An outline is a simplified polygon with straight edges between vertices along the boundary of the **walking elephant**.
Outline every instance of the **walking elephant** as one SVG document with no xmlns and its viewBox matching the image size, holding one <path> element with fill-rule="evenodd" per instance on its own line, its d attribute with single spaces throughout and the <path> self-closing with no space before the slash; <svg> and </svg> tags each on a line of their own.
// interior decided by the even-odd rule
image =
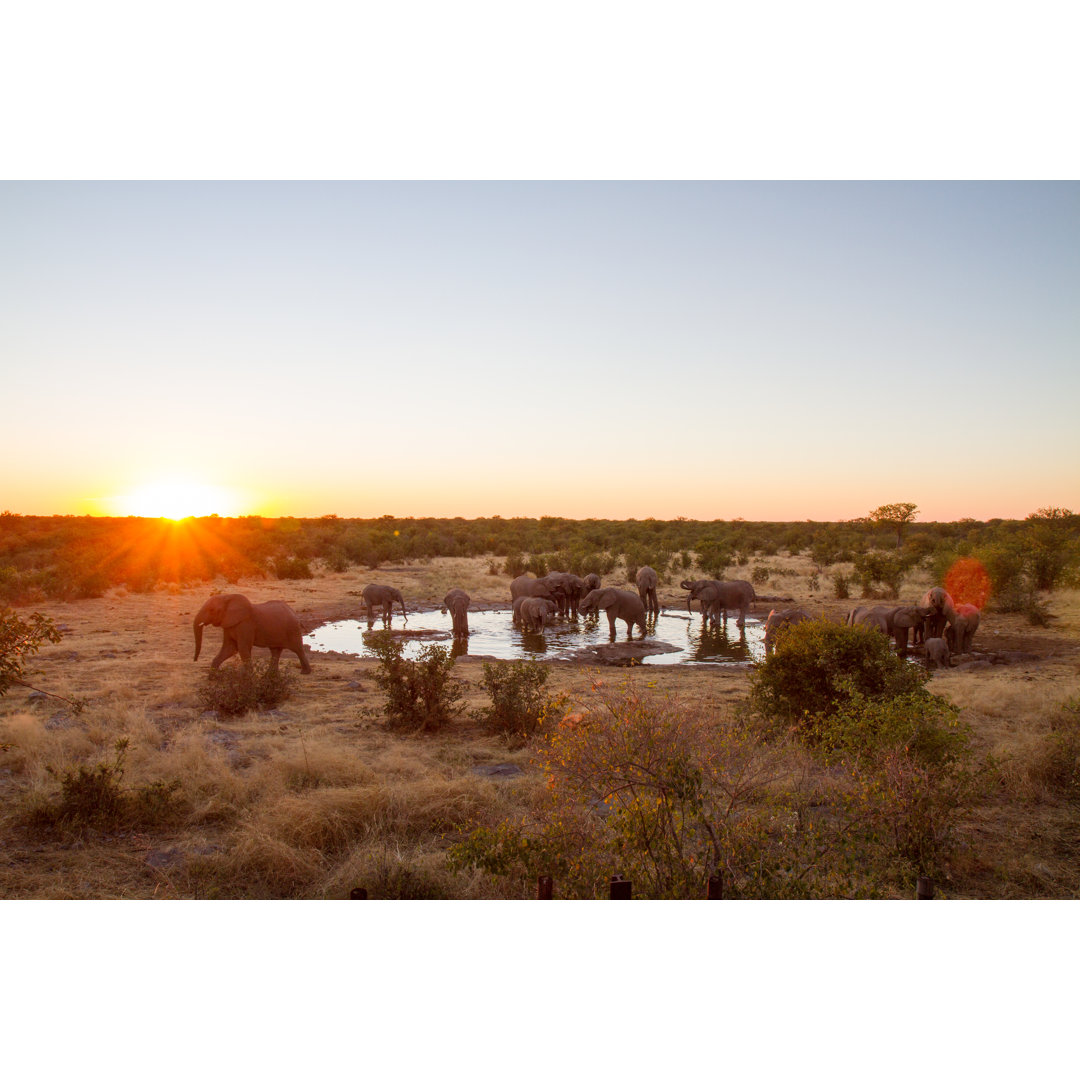
<svg viewBox="0 0 1080 1080">
<path fill-rule="evenodd" d="M 371 584 L 364 587 L 361 594 L 365 606 L 367 619 L 369 627 L 374 623 L 374 609 L 380 606 L 383 610 L 383 619 L 384 625 L 388 626 L 392 616 L 394 602 L 400 604 L 405 623 L 407 620 L 407 615 L 401 591 L 391 586 Z"/>
<path fill-rule="evenodd" d="M 636 582 L 639 595 L 649 615 L 659 615 L 660 607 L 657 594 L 658 580 L 658 573 L 651 567 L 646 565 L 639 568 L 636 575 Z"/>
<path fill-rule="evenodd" d="M 956 614 L 952 624 L 946 628 L 946 640 L 953 654 L 957 655 L 970 652 L 974 635 L 979 626 L 980 618 L 980 610 L 972 604 L 961 604 L 956 606 Z"/>
<path fill-rule="evenodd" d="M 250 663 L 252 647 L 266 648 L 270 649 L 272 668 L 277 669 L 281 652 L 287 648 L 299 657 L 302 672 L 307 675 L 312 670 L 305 654 L 299 620 L 290 607 L 282 601 L 269 601 L 255 605 L 243 594 L 221 594 L 210 597 L 202 606 L 193 621 L 195 645 L 194 660 L 198 661 L 202 643 L 203 627 L 207 625 L 223 627 L 223 641 L 221 649 L 210 665 L 216 670 L 225 660 L 238 653 L 245 664 Z"/>
<path fill-rule="evenodd" d="M 442 614 L 451 613 L 454 638 L 467 637 L 469 633 L 468 622 L 469 595 L 460 588 L 453 588 L 444 597 L 441 609 Z"/>
<path fill-rule="evenodd" d="M 554 615 L 556 611 L 556 603 L 552 600 L 539 597 L 527 597 L 520 597 L 520 606 L 517 610 L 523 629 L 529 632 L 543 632 L 548 622 Z"/>
<path fill-rule="evenodd" d="M 611 640 L 615 639 L 617 619 L 626 621 L 628 638 L 632 637 L 632 629 L 635 624 L 639 626 L 643 638 L 646 631 L 646 618 L 644 604 L 638 595 L 630 591 L 608 587 L 590 591 L 582 600 L 579 606 L 579 611 L 584 614 L 594 611 L 605 611 L 608 617 Z"/>
<path fill-rule="evenodd" d="M 921 607 L 934 609 L 927 617 L 925 629 L 925 637 L 941 637 L 946 623 L 951 625 L 957 616 L 953 598 L 943 587 L 933 587 L 927 591 L 920 603 Z"/>
<path fill-rule="evenodd" d="M 789 627 L 810 619 L 811 615 L 799 608 L 780 610 L 772 609 L 765 622 L 764 642 L 766 653 L 771 652 L 775 645 L 778 634 Z"/>
</svg>

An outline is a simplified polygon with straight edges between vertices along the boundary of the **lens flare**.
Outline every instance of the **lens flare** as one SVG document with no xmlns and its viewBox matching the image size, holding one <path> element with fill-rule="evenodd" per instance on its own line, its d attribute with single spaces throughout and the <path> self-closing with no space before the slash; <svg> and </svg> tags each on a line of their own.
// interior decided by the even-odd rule
<svg viewBox="0 0 1080 1080">
<path fill-rule="evenodd" d="M 970 604 L 982 611 L 992 591 L 990 577 L 982 563 L 976 558 L 960 558 L 953 564 L 945 575 L 944 586 L 956 604 Z"/>
</svg>

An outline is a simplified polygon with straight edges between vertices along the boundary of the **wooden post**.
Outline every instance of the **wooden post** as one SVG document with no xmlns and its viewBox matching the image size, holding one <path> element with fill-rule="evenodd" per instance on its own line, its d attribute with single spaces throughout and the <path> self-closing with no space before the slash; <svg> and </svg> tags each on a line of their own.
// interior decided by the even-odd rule
<svg viewBox="0 0 1080 1080">
<path fill-rule="evenodd" d="M 542 875 L 538 877 L 537 888 L 537 899 L 542 900 L 551 900 L 553 895 L 553 882 L 551 877 L 546 875 Z"/>
<path fill-rule="evenodd" d="M 930 900 L 934 899 L 935 889 L 935 883 L 933 878 L 921 876 L 917 878 L 916 900 Z"/>
<path fill-rule="evenodd" d="M 610 879 L 610 899 L 615 900 L 628 900 L 632 899 L 632 882 L 625 880 L 621 875 L 617 874 Z"/>
<path fill-rule="evenodd" d="M 349 898 L 351 900 L 368 900 L 368 894 L 366 888 L 360 887 L 356 887 L 351 890 Z"/>
<path fill-rule="evenodd" d="M 723 900 L 722 876 L 718 873 L 713 875 L 708 879 L 707 888 L 707 899 L 712 900 Z"/>
</svg>

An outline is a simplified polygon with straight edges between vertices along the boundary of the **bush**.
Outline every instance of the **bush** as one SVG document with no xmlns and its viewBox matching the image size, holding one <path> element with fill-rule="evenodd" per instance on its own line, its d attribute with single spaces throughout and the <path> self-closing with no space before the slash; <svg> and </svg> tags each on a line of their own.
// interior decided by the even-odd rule
<svg viewBox="0 0 1080 1080">
<path fill-rule="evenodd" d="M 759 565 L 753 569 L 751 576 L 751 582 L 756 586 L 760 586 L 764 585 L 769 581 L 770 575 L 770 570 L 767 566 Z"/>
<path fill-rule="evenodd" d="M 509 555 L 504 562 L 503 573 L 512 578 L 520 576 L 526 572 L 527 558 L 523 553 L 519 553 Z"/>
<path fill-rule="evenodd" d="M 308 559 L 297 557 L 280 557 L 273 562 L 273 569 L 275 576 L 279 579 L 309 579 L 313 577 Z"/>
<path fill-rule="evenodd" d="M 862 585 L 862 597 L 867 598 L 875 597 L 874 586 L 883 583 L 889 597 L 894 599 L 899 596 L 899 589 L 907 568 L 904 559 L 893 554 L 873 549 L 855 557 L 854 564 Z"/>
<path fill-rule="evenodd" d="M 291 690 L 291 676 L 274 666 L 267 660 L 246 664 L 237 662 L 209 671 L 207 684 L 200 688 L 199 697 L 203 708 L 213 710 L 224 715 L 242 715 L 251 710 L 272 708 L 289 697 Z"/>
<path fill-rule="evenodd" d="M 821 740 L 822 718 L 860 697 L 869 699 L 892 697 L 917 691 L 928 679 L 929 673 L 897 656 L 887 635 L 861 627 L 846 627 L 816 618 L 790 627 L 777 641 L 775 649 L 756 669 L 751 678 L 751 699 L 756 709 L 766 716 L 796 729 L 800 736 L 813 743 Z"/>
<path fill-rule="evenodd" d="M 550 675 L 550 667 L 535 661 L 516 661 L 495 664 L 484 662 L 483 667 L 483 681 L 493 703 L 490 707 L 477 711 L 476 717 L 488 730 L 526 739 L 535 732 L 545 712 L 562 705 L 564 698 L 553 702 L 543 691 Z"/>
<path fill-rule="evenodd" d="M 130 790 L 121 786 L 128 743 L 128 739 L 120 739 L 115 744 L 113 761 L 99 763 L 91 768 L 84 765 L 60 773 L 51 767 L 46 767 L 49 774 L 59 778 L 61 787 L 59 802 L 39 806 L 32 816 L 33 824 L 79 830 L 91 827 L 108 830 L 122 828 L 152 828 L 173 823 L 182 809 L 175 796 L 181 785 L 179 779 L 169 782 L 159 781 Z"/>
<path fill-rule="evenodd" d="M 380 667 L 373 675 L 376 682 L 388 695 L 384 708 L 388 728 L 430 731 L 439 730 L 461 711 L 462 688 L 452 677 L 453 659 L 447 649 L 431 644 L 421 649 L 417 660 L 409 660 L 402 657 L 403 645 L 388 632 L 377 632 L 368 637 L 369 648 L 379 659 Z"/>
<path fill-rule="evenodd" d="M 850 596 L 849 578 L 841 572 L 837 570 L 832 576 L 834 596 L 837 599 L 848 599 Z"/>
</svg>

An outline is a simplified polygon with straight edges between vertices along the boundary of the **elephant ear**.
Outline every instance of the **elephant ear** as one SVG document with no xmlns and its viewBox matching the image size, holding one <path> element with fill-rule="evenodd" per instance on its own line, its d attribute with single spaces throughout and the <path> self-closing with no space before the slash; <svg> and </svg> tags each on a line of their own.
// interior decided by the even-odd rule
<svg viewBox="0 0 1080 1080">
<path fill-rule="evenodd" d="M 614 590 L 604 590 L 601 594 L 597 601 L 596 606 L 603 610 L 606 610 L 616 603 L 617 597 Z"/>
<path fill-rule="evenodd" d="M 225 628 L 229 628 L 238 625 L 246 619 L 252 617 L 252 604 L 244 595 L 236 594 L 225 599 L 223 609 L 221 625 Z"/>
</svg>

